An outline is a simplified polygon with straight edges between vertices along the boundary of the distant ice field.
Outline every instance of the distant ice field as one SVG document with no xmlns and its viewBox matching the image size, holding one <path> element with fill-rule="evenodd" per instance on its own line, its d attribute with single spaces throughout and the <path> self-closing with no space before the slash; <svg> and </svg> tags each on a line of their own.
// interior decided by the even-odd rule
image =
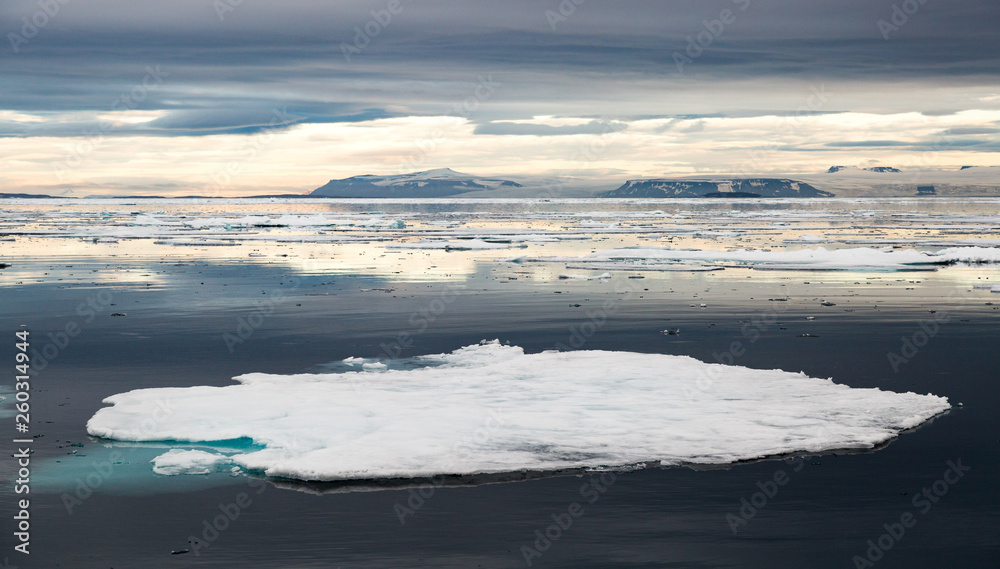
<svg viewBox="0 0 1000 569">
<path fill-rule="evenodd" d="M 504 249 L 525 249 L 516 259 L 565 263 L 565 270 L 582 268 L 604 272 L 723 270 L 737 265 L 761 270 L 930 271 L 954 264 L 998 263 L 1000 253 L 1000 199 L 895 199 L 761 199 L 716 201 L 703 199 L 620 200 L 616 199 L 396 200 L 205 200 L 0 200 L 0 240 L 12 243 L 9 249 L 61 246 L 84 243 L 96 253 L 113 255 L 117 246 L 133 242 L 152 255 L 173 255 L 172 249 L 212 252 L 213 257 L 264 259 L 287 255 L 274 249 L 297 244 L 314 248 L 309 257 L 337 254 L 331 247 L 364 246 L 398 258 L 411 254 L 468 252 L 488 262 L 515 258 Z"/>
</svg>

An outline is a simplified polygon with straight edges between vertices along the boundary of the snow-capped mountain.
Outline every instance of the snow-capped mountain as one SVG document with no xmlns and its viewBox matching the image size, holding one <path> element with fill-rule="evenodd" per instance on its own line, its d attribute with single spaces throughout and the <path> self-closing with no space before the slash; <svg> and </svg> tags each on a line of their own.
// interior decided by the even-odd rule
<svg viewBox="0 0 1000 569">
<path fill-rule="evenodd" d="M 599 194 L 598 197 L 618 197 L 651 198 L 674 197 L 680 198 L 707 197 L 833 197 L 831 193 L 819 190 L 808 184 L 790 179 L 768 178 L 752 178 L 746 179 L 726 178 L 724 179 L 648 179 L 630 180 L 617 189 Z"/>
<path fill-rule="evenodd" d="M 844 171 L 852 170 L 865 171 L 879 173 L 900 173 L 902 170 L 889 166 L 878 166 L 867 168 L 863 168 L 843 166 L 831 166 L 827 171 L 827 173 L 836 173 Z"/>
<path fill-rule="evenodd" d="M 484 178 L 462 173 L 446 168 L 413 173 L 387 176 L 363 175 L 337 180 L 332 180 L 325 185 L 311 192 L 310 196 L 349 198 L 429 198 L 461 195 L 465 193 L 494 190 L 502 188 L 521 188 L 521 184 L 508 180 Z"/>
<path fill-rule="evenodd" d="M 943 169 L 897 168 L 882 166 L 863 168 L 852 166 L 835 166 L 821 173 L 811 174 L 796 174 L 797 178 L 824 190 L 835 193 L 838 197 L 902 197 L 919 196 L 958 197 L 992 197 L 1000 195 L 1000 168 L 981 166 L 967 167 L 960 169 Z"/>
</svg>

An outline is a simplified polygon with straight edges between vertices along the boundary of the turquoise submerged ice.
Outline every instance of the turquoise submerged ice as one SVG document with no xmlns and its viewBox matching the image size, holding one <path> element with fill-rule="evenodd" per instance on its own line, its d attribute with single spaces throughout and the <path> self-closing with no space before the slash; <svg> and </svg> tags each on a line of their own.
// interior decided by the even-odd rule
<svg viewBox="0 0 1000 569">
<path fill-rule="evenodd" d="M 849 387 L 798 373 L 709 364 L 684 356 L 598 351 L 524 353 L 522 349 L 493 342 L 462 348 L 448 354 L 423 356 L 405 366 L 375 365 L 355 357 L 342 362 L 342 373 L 288 375 L 250 374 L 239 376 L 234 386 L 144 389 L 111 396 L 87 424 L 90 435 L 129 441 L 213 441 L 248 437 L 260 446 L 227 457 L 225 462 L 270 476 L 309 480 L 341 480 L 626 466 L 642 463 L 716 465 L 786 453 L 872 448 L 950 408 L 944 397 Z M 157 460 L 163 473 L 198 473 L 213 460 L 208 456 L 174 452 Z"/>
</svg>

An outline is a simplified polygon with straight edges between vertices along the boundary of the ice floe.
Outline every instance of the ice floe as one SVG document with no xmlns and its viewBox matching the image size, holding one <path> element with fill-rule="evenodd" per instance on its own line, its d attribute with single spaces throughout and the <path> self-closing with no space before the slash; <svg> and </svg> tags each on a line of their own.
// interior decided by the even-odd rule
<svg viewBox="0 0 1000 569">
<path fill-rule="evenodd" d="M 191 246 L 195 247 L 204 246 L 236 246 L 240 244 L 236 242 L 228 240 L 200 239 L 167 239 L 154 241 L 154 244 L 176 246 Z"/>
<path fill-rule="evenodd" d="M 569 274 L 562 274 L 558 275 L 558 279 L 565 280 L 596 280 L 607 279 L 611 278 L 611 274 L 606 272 L 596 276 L 585 275 Z"/>
<path fill-rule="evenodd" d="M 815 235 L 811 234 L 804 234 L 797 237 L 786 240 L 792 242 L 817 243 L 827 242 L 830 240 L 828 238 Z"/>
<path fill-rule="evenodd" d="M 499 242 L 501 243 L 490 242 L 480 239 L 470 239 L 468 240 L 449 241 L 429 240 L 422 240 L 417 242 L 395 243 L 386 246 L 387 249 L 430 249 L 453 250 L 457 251 L 474 250 L 508 249 L 508 248 L 525 247 L 526 245 L 507 242 Z"/>
<path fill-rule="evenodd" d="M 949 409 L 948 399 L 936 396 L 853 388 L 802 374 L 704 363 L 689 357 L 625 352 L 590 351 L 525 353 L 521 348 L 490 341 L 448 353 L 388 361 L 385 367 L 348 372 L 363 360 L 345 360 L 338 373 L 283 375 L 252 373 L 237 377 L 235 386 L 143 389 L 111 396 L 86 425 L 90 435 L 119 440 L 197 442 L 210 447 L 213 441 L 248 438 L 257 446 L 226 456 L 198 451 L 173 450 L 153 461 L 158 473 L 204 472 L 222 461 L 248 471 L 292 479 L 327 481 L 565 470 L 636 465 L 725 464 L 791 453 L 817 453 L 838 449 L 871 449 Z"/>
<path fill-rule="evenodd" d="M 228 462 L 228 457 L 224 455 L 198 450 L 171 449 L 170 451 L 156 457 L 151 461 L 153 465 L 153 471 L 158 474 L 165 475 L 196 474 L 209 474 L 217 470 L 218 466 Z"/>
<path fill-rule="evenodd" d="M 596 262 L 588 264 L 576 264 L 568 263 L 565 268 L 570 269 L 599 270 L 634 271 L 675 272 L 702 272 L 722 270 L 725 267 L 710 265 L 697 265 L 677 263 L 639 263 L 617 262 Z"/>
</svg>

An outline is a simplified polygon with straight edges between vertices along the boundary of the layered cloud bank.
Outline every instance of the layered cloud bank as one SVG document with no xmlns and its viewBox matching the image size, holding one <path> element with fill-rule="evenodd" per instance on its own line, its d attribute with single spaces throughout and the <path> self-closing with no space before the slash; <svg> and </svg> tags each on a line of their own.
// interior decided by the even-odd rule
<svg viewBox="0 0 1000 569">
<path fill-rule="evenodd" d="M 6 86 L 0 106 L 0 154 L 5 155 L 5 191 L 74 195 L 128 193 L 149 195 L 303 193 L 328 180 L 368 173 L 381 176 L 447 166 L 493 176 L 566 176 L 620 183 L 626 178 L 705 174 L 765 177 L 824 171 L 834 164 L 893 165 L 906 170 L 995 164 L 1000 124 L 999 36 L 994 31 L 1000 8 L 994 2 L 847 0 L 831 5 L 784 0 L 671 3 L 640 1 L 612 4 L 515 0 L 501 4 L 467 3 L 457 10 L 453 1 L 334 3 L 289 0 L 280 4 L 181 0 L 159 7 L 98 0 L 79 5 L 63 1 L 0 3 L 0 30 L 5 38 L 0 73 L 19 80 Z"/>
</svg>

